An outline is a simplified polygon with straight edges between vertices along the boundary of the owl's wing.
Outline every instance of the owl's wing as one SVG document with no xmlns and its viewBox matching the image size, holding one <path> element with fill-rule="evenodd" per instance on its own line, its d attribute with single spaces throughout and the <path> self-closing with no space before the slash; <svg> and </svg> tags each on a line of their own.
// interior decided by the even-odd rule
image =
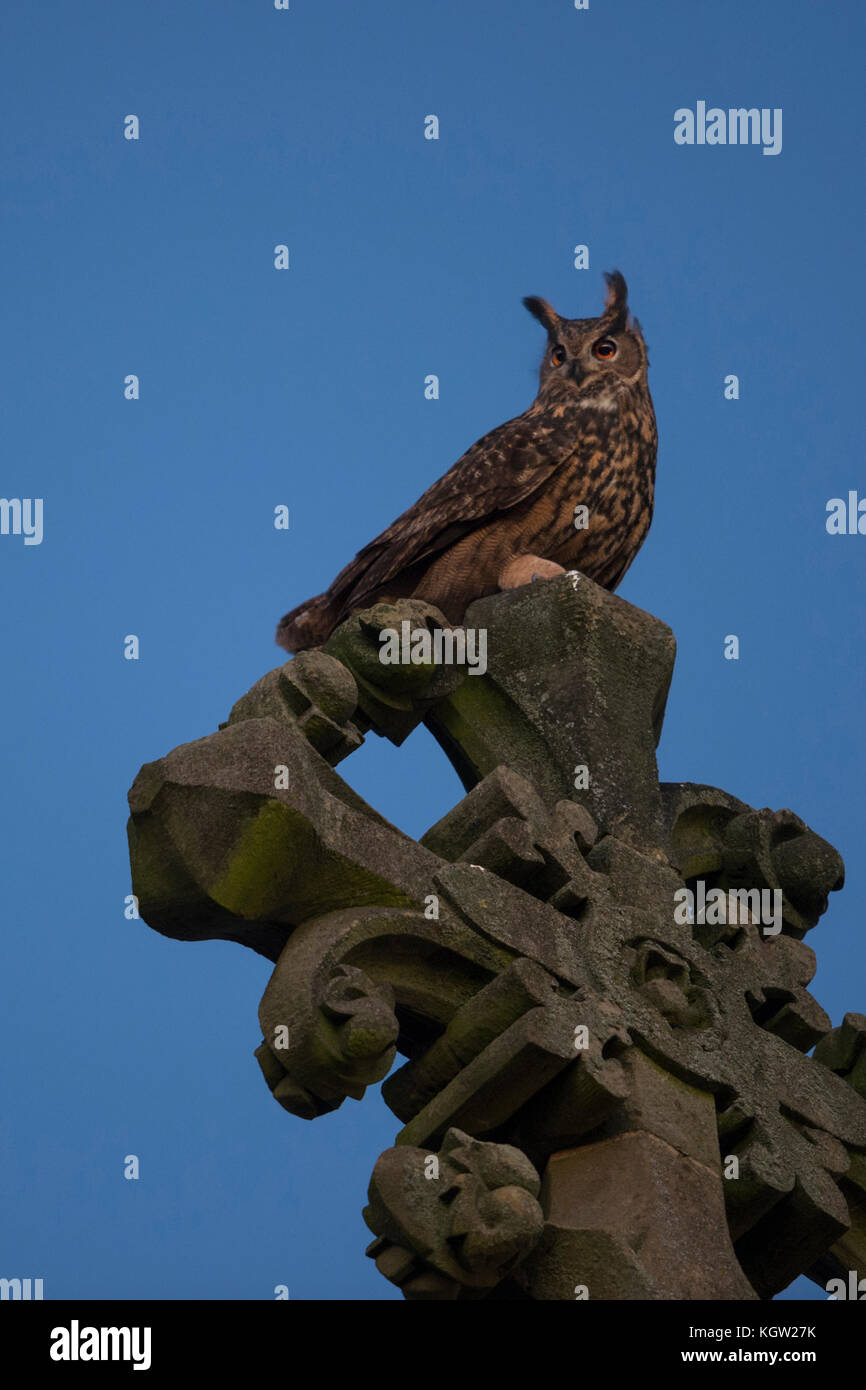
<svg viewBox="0 0 866 1390">
<path fill-rule="evenodd" d="M 565 440 L 557 421 L 545 419 L 545 412 L 535 404 L 523 415 L 500 425 L 481 438 L 396 521 L 358 553 L 333 582 L 326 594 L 331 602 L 350 598 L 353 603 L 417 562 L 436 555 L 482 523 L 518 504 L 543 484 L 563 460 L 573 452 L 574 442 Z"/>
</svg>

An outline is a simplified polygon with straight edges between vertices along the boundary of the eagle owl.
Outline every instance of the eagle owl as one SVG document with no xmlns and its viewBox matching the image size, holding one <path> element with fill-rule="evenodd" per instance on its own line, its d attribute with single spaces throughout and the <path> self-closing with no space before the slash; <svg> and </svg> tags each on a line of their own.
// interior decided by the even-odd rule
<svg viewBox="0 0 866 1390">
<path fill-rule="evenodd" d="M 647 380 L 648 354 L 639 324 L 628 313 L 626 281 L 618 270 L 606 276 L 607 300 L 600 318 L 562 319 L 545 300 L 531 296 L 522 302 L 548 333 L 537 396 L 526 412 L 485 434 L 396 521 L 360 551 L 324 592 L 288 612 L 277 625 L 276 642 L 292 653 L 320 645 L 348 614 L 384 599 L 412 597 L 430 602 L 456 626 L 471 600 L 574 568 L 610 591 L 617 587 L 648 533 L 653 510 L 657 431 Z"/>
</svg>

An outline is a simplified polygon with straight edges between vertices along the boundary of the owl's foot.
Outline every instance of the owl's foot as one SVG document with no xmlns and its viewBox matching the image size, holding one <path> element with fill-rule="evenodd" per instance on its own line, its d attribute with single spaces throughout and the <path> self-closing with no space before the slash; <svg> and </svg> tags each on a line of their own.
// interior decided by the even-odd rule
<svg viewBox="0 0 866 1390">
<path fill-rule="evenodd" d="M 502 567 L 498 577 L 498 585 L 501 590 L 512 589 L 532 582 L 537 579 L 549 579 L 565 573 L 564 568 L 552 561 L 530 554 L 525 554 L 513 558 Z"/>
</svg>

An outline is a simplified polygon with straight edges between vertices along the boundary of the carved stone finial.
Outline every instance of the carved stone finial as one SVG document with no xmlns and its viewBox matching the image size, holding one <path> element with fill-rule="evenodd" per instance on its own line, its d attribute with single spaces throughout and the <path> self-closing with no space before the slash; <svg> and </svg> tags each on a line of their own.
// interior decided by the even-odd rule
<svg viewBox="0 0 866 1390">
<path fill-rule="evenodd" d="M 412 600 L 356 614 L 329 638 L 326 651 L 305 653 L 256 683 L 220 730 L 143 768 L 130 792 L 133 887 L 149 925 L 183 939 L 221 937 L 249 945 L 276 963 L 261 1005 L 260 1067 L 276 1099 L 292 1114 L 312 1120 L 385 1078 L 382 1095 L 404 1126 L 375 1168 L 367 1212 L 378 1266 L 412 1298 L 590 1298 L 713 1299 L 770 1298 L 802 1271 L 820 1279 L 866 1262 L 866 1021 L 851 1013 L 837 1030 L 808 991 L 816 956 L 804 940 L 845 878 L 839 854 L 789 810 L 754 809 L 725 792 L 697 784 L 658 784 L 655 754 L 675 652 L 667 627 L 582 577 L 567 575 L 473 603 L 464 621 L 487 632 L 487 671 L 381 663 L 380 631 L 407 622 L 433 632 L 442 615 Z M 467 795 L 417 842 L 396 830 L 333 770 L 373 730 L 399 744 L 423 718 L 464 779 Z"/>
<path fill-rule="evenodd" d="M 454 1298 L 464 1291 L 493 1289 L 529 1255 L 544 1231 L 544 1215 L 537 1199 L 541 1184 L 536 1170 L 520 1150 L 507 1145 L 481 1142 L 453 1127 L 444 1135 L 438 1155 L 405 1145 L 386 1150 L 376 1163 L 369 1187 L 370 1204 L 364 1211 L 365 1221 L 378 1238 L 367 1250 L 384 1275 L 399 1285 L 408 1298 Z"/>
</svg>

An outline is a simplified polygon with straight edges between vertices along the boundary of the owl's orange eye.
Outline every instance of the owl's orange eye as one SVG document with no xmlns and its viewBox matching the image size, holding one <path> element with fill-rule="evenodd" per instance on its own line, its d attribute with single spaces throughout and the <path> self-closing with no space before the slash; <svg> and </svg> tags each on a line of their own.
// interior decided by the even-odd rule
<svg viewBox="0 0 866 1390">
<path fill-rule="evenodd" d="M 551 360 L 554 366 L 562 365 L 566 358 L 566 350 L 562 344 L 558 344 L 553 349 L 551 353 Z"/>
<path fill-rule="evenodd" d="M 601 360 L 609 360 L 616 356 L 617 350 L 617 345 L 613 339 L 605 337 L 595 343 L 593 347 L 593 352 L 596 357 Z"/>
</svg>

